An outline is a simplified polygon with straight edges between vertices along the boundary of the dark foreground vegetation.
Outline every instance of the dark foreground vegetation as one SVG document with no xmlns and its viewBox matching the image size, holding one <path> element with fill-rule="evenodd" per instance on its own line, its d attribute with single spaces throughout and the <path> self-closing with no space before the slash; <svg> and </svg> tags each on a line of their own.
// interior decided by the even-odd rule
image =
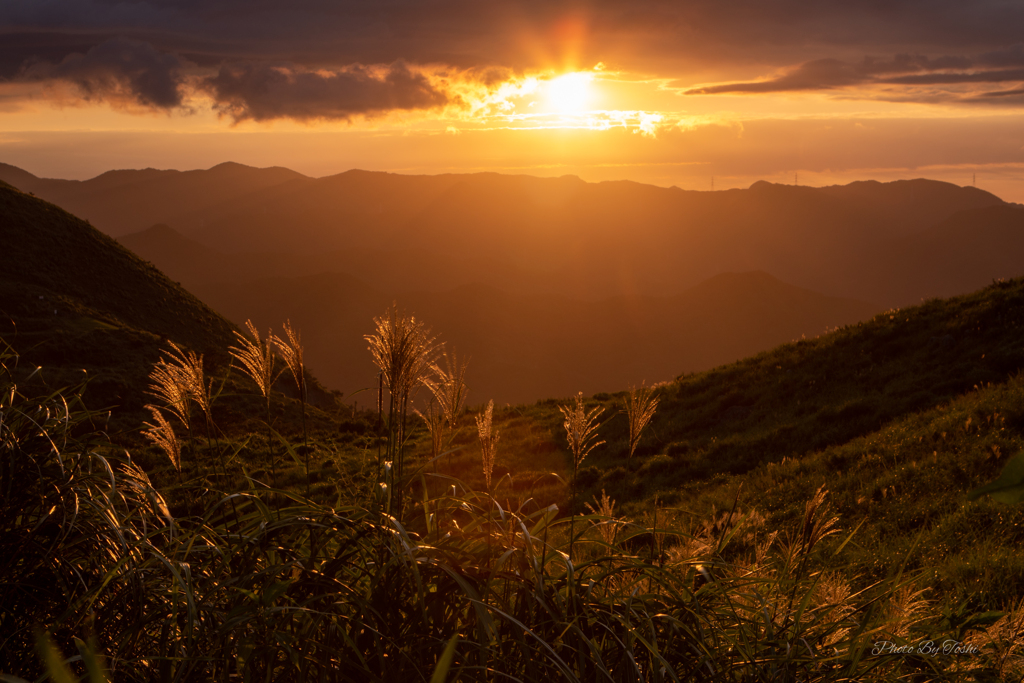
<svg viewBox="0 0 1024 683">
<path fill-rule="evenodd" d="M 378 414 L 351 416 L 336 428 L 350 433 L 333 452 L 312 411 L 311 429 L 282 434 L 267 392 L 253 406 L 264 405 L 265 435 L 215 424 L 210 383 L 200 376 L 196 391 L 206 391 L 207 404 L 185 401 L 179 418 L 159 440 L 159 420 L 146 426 L 154 444 L 134 459 L 104 434 L 106 415 L 82 405 L 81 386 L 31 393 L 34 377 L 8 348 L 0 372 L 0 550 L 0 646 L 5 674 L 35 680 L 46 668 L 56 681 L 90 673 L 91 680 L 467 681 L 500 680 L 720 681 L 833 680 L 997 680 L 1021 675 L 1024 609 L 974 611 L 971 604 L 928 599 L 910 549 L 880 578 L 860 576 L 847 565 L 849 548 L 860 542 L 823 486 L 785 484 L 822 457 L 762 465 L 748 481 L 763 491 L 790 486 L 792 520 L 778 526 L 734 495 L 732 503 L 696 522 L 656 503 L 644 516 L 618 517 L 610 496 L 595 497 L 587 515 L 576 514 L 586 456 L 597 452 L 599 401 L 561 405 L 570 459 L 551 477 L 573 496 L 562 509 L 516 485 L 516 472 L 494 470 L 500 432 L 515 416 L 492 419 L 493 405 L 476 417 L 477 456 L 470 456 L 457 418 L 443 439 L 428 438 L 446 423 L 426 411 L 410 421 L 408 395 L 428 374 L 408 349 L 428 355 L 432 341 L 392 310 L 368 339 L 383 373 Z M 628 459 L 616 479 L 653 475 L 660 455 L 636 454 L 643 424 L 622 420 Z M 180 350 L 162 360 L 164 375 L 203 361 Z M 951 435 L 960 427 L 960 411 L 990 407 L 969 397 L 948 408 Z M 272 341 L 240 337 L 235 352 L 264 350 L 273 375 Z M 174 418 L 174 397 L 152 387 L 154 413 Z M 459 364 L 434 365 L 434 397 Z M 305 402 L 277 397 L 280 408 L 306 421 Z M 993 402 L 1017 401 L 1021 382 L 1012 379 Z M 454 476 L 469 457 L 476 457 L 475 473 L 462 479 Z M 353 462 L 353 432 L 361 432 L 361 461 Z M 674 400 L 661 386 L 661 402 Z M 932 418 L 907 418 L 909 426 Z"/>
<path fill-rule="evenodd" d="M 710 371 L 646 389 L 522 405 L 466 405 L 465 360 L 443 351 L 420 324 L 392 309 L 367 339 L 381 378 L 367 393 L 342 396 L 320 389 L 304 366 L 299 331 L 286 324 L 279 335 L 242 334 L 156 270 L 57 208 L 0 186 L 7 249 L 0 251 L 1 333 L 21 355 L 3 343 L 0 373 L 0 672 L 6 680 L 75 679 L 130 681 L 752 680 L 1021 680 L 1024 515 L 1018 506 L 967 498 L 1024 448 L 1024 281 L 1001 282 L 972 295 L 898 311 Z"/>
</svg>

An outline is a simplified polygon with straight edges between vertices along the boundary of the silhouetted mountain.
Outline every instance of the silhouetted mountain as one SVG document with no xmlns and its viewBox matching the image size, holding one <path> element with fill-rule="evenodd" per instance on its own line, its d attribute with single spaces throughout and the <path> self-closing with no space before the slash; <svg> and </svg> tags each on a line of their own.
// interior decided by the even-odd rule
<svg viewBox="0 0 1024 683">
<path fill-rule="evenodd" d="M 763 270 L 785 281 L 831 295 L 870 300 L 883 306 L 902 305 L 941 293 L 954 294 L 945 285 L 960 278 L 908 272 L 904 263 L 896 274 L 879 271 L 880 251 L 931 229 L 960 211 L 1003 205 L 1001 199 L 981 190 L 934 181 L 860 182 L 820 189 L 758 182 L 745 191 L 697 192 L 625 182 L 586 183 L 575 177 L 540 178 L 494 174 L 410 176 L 356 170 L 316 180 L 282 169 L 253 169 L 232 163 L 204 171 L 115 171 L 84 182 L 41 180 L 12 167 L 0 167 L 0 177 L 82 214 L 113 235 L 163 224 L 220 252 L 274 255 L 251 262 L 267 275 L 301 272 L 346 272 L 379 286 L 437 290 L 482 281 L 511 292 L 555 292 L 595 300 L 612 296 L 677 294 L 721 272 Z M 994 265 L 985 279 L 1018 276 L 1023 270 Z M 1014 250 L 1014 244 L 992 243 L 993 255 Z M 896 282 L 906 276 L 921 286 L 907 289 Z M 892 282 L 892 292 L 879 285 Z"/>
<path fill-rule="evenodd" d="M 102 231 L 114 236 L 140 230 L 156 223 L 178 224 L 187 221 L 187 216 L 198 211 L 211 211 L 225 202 L 256 193 L 299 179 L 309 179 L 299 173 L 283 168 L 259 169 L 230 162 L 206 170 L 184 171 L 147 169 L 141 170 L 114 170 L 85 181 L 80 181 L 39 178 L 13 166 L 0 163 L 0 178 L 23 191 L 32 193 L 96 225 Z"/>
<path fill-rule="evenodd" d="M 747 190 L 692 192 L 626 182 L 586 183 L 575 177 L 543 178 L 494 174 L 412 176 L 356 171 L 314 180 L 282 169 L 255 169 L 228 164 L 205 171 L 117 171 L 84 182 L 42 181 L 11 167 L 0 168 L 0 176 L 95 207 L 95 216 L 109 215 L 113 226 L 165 224 L 121 237 L 123 242 L 240 323 L 250 316 L 264 325 L 302 320 L 313 361 L 330 384 L 348 391 L 365 383 L 359 375 L 340 368 L 365 357 L 362 341 L 332 357 L 332 349 L 347 348 L 332 331 L 355 328 L 368 333 L 371 319 L 394 300 L 428 321 L 471 355 L 486 389 L 506 401 L 605 389 L 726 362 L 830 325 L 852 322 L 882 308 L 966 292 L 992 280 L 1024 274 L 1018 210 L 985 191 L 932 181 L 862 182 L 822 189 L 757 182 Z M 475 336 L 461 334 L 472 318 L 488 321 Z M 615 349 L 604 357 L 586 350 L 591 338 L 595 349 Z M 717 279 L 721 274 L 758 272 L 763 275 Z M 615 366 L 597 375 L 593 366 Z"/>
<path fill-rule="evenodd" d="M 959 210 L 1002 204 L 998 198 L 979 190 L 926 180 L 817 189 L 756 183 L 751 189 L 709 193 L 666 189 L 625 182 L 587 184 L 575 178 L 546 179 L 488 174 L 416 178 L 352 172 L 307 184 L 301 194 L 274 192 L 210 218 L 204 230 L 188 234 L 223 251 L 285 251 L 315 254 L 342 249 L 421 250 L 468 262 L 480 258 L 498 258 L 516 268 L 539 271 L 568 288 L 562 292 L 593 299 L 614 295 L 678 293 L 715 274 L 728 271 L 765 270 L 786 281 L 832 294 L 864 298 L 859 263 L 882 244 L 929 228 Z M 362 195 L 383 199 L 338 201 L 343 188 L 359 187 Z"/>
</svg>

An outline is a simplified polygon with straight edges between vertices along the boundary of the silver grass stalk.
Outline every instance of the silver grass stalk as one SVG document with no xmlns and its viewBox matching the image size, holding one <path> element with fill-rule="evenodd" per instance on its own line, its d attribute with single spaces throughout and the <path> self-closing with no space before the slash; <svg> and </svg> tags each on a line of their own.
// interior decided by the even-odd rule
<svg viewBox="0 0 1024 683">
<path fill-rule="evenodd" d="M 180 443 L 172 427 L 163 414 L 156 406 L 148 404 L 144 406 L 151 414 L 155 424 L 147 422 L 142 423 L 148 428 L 141 433 L 153 443 L 160 448 L 167 456 L 177 472 L 181 474 L 181 450 Z"/>
<path fill-rule="evenodd" d="M 463 409 L 467 393 L 465 378 L 468 362 L 464 360 L 461 363 L 454 353 L 450 355 L 444 352 L 444 368 L 437 362 L 431 363 L 429 367 L 430 373 L 422 378 L 422 382 L 432 394 L 431 406 L 435 401 L 439 409 L 438 424 L 434 427 L 430 427 L 434 444 L 432 457 L 437 457 L 450 442 L 454 435 L 459 417 Z"/>
<path fill-rule="evenodd" d="M 229 348 L 229 352 L 239 364 L 244 373 L 252 379 L 264 400 L 265 408 L 265 421 L 267 429 L 267 455 L 271 462 L 271 469 L 276 479 L 276 462 L 271 449 L 271 430 L 270 401 L 271 389 L 280 373 L 275 374 L 273 346 L 271 339 L 272 335 L 269 329 L 266 340 L 261 340 L 259 333 L 252 321 L 247 319 L 246 327 L 252 339 L 250 339 L 236 331 L 238 346 Z"/>
<path fill-rule="evenodd" d="M 262 340 L 258 331 L 251 321 L 247 320 L 245 324 L 252 339 L 247 338 L 238 331 L 234 332 L 239 346 L 228 347 L 230 354 L 238 363 L 247 376 L 253 380 L 262 396 L 268 399 L 273 384 L 277 377 L 274 373 L 274 355 L 270 332 L 266 340 Z"/>
<path fill-rule="evenodd" d="M 434 377 L 426 376 L 422 381 L 434 397 L 441 409 L 449 429 L 454 429 L 465 402 L 467 393 L 465 376 L 469 361 L 464 360 L 460 363 L 455 353 L 443 353 L 445 368 L 438 363 L 431 363 L 429 367 Z"/>
<path fill-rule="evenodd" d="M 395 482 L 401 482 L 404 474 L 404 444 L 405 421 L 411 392 L 419 384 L 436 355 L 439 346 L 430 335 L 428 328 L 414 317 L 399 313 L 397 305 L 393 305 L 383 316 L 374 318 L 375 329 L 373 334 L 366 336 L 373 361 L 380 371 L 390 396 L 388 414 L 388 435 L 386 460 L 396 463 Z M 392 499 L 394 505 L 401 513 L 402 505 L 402 487 L 398 486 Z"/>
<path fill-rule="evenodd" d="M 185 352 L 173 342 L 169 342 L 171 349 L 165 352 L 169 358 L 161 356 L 151 372 L 149 394 L 163 401 L 166 408 L 182 421 L 188 431 L 191 439 L 192 432 L 190 415 L 192 403 L 198 404 L 206 419 L 208 432 L 211 425 L 210 405 L 211 403 L 210 390 L 212 383 L 207 385 L 203 369 L 202 356 L 190 351 Z"/>
<path fill-rule="evenodd" d="M 442 451 L 446 429 L 445 424 L 444 414 L 435 401 L 431 400 L 423 412 L 414 408 L 414 413 L 420 417 L 424 422 L 431 437 L 431 461 L 439 456 Z"/>
<path fill-rule="evenodd" d="M 610 546 L 614 543 L 619 527 L 625 523 L 614 518 L 614 513 L 615 501 L 611 499 L 602 488 L 600 500 L 594 495 L 595 507 L 588 503 L 584 504 L 591 514 L 607 518 L 604 522 L 596 524 L 603 541 Z"/>
<path fill-rule="evenodd" d="M 475 417 L 481 447 L 483 472 L 487 489 L 490 490 L 492 476 L 496 455 L 496 445 L 499 439 L 499 433 L 493 429 L 492 420 L 494 403 L 491 399 L 483 413 Z"/>
<path fill-rule="evenodd" d="M 572 510 L 570 516 L 570 548 L 569 557 L 573 558 L 575 504 L 576 500 L 576 488 L 578 469 L 587 455 L 595 448 L 606 442 L 602 441 L 595 441 L 597 426 L 596 420 L 605 410 L 601 407 L 596 407 L 588 412 L 584 406 L 582 391 L 578 393 L 572 404 L 568 406 L 558 406 L 564 417 L 564 427 L 566 431 L 568 444 L 573 457 L 573 473 L 571 493 Z"/>
<path fill-rule="evenodd" d="M 637 447 L 643 431 L 653 417 L 659 402 L 659 398 L 653 396 L 653 388 L 642 385 L 638 388 L 632 388 L 624 403 L 624 408 L 629 424 L 629 454 L 627 462 L 631 461 Z"/>
</svg>

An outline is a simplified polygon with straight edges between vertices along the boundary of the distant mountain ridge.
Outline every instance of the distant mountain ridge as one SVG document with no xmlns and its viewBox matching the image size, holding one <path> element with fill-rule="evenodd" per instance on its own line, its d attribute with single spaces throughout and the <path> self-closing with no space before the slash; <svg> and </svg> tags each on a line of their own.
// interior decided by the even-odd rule
<svg viewBox="0 0 1024 683">
<path fill-rule="evenodd" d="M 81 181 L 39 178 L 16 167 L 0 163 L 0 177 L 24 192 L 34 194 L 94 224 L 102 231 L 113 236 L 133 232 L 158 222 L 175 223 L 188 213 L 210 209 L 232 199 L 253 194 L 306 176 L 284 168 L 259 169 L 232 162 L 226 162 L 205 170 L 182 171 L 153 169 L 108 171 L 92 179 Z M 150 215 L 163 216 L 156 221 L 141 217 Z"/>
<path fill-rule="evenodd" d="M 115 171 L 84 182 L 39 179 L 11 166 L 0 166 L 0 178 L 76 212 L 113 236 L 139 232 L 159 223 L 222 253 L 274 254 L 283 262 L 299 256 L 315 271 L 352 272 L 361 265 L 360 279 L 373 280 L 365 256 L 383 262 L 384 283 L 434 260 L 446 263 L 445 276 L 450 286 L 472 282 L 477 276 L 458 278 L 458 271 L 489 260 L 499 288 L 523 292 L 538 291 L 537 281 L 548 281 L 546 289 L 592 300 L 629 294 L 677 294 L 719 273 L 763 270 L 787 282 L 830 295 L 871 301 L 882 307 L 904 305 L 937 293 L 942 282 L 932 275 L 916 289 L 897 284 L 887 290 L 891 272 L 878 272 L 879 255 L 894 249 L 915 234 L 924 233 L 957 213 L 1006 204 L 983 190 L 921 179 L 883 183 L 869 181 L 819 188 L 758 182 L 746 190 L 698 192 L 620 181 L 589 184 L 575 177 L 543 178 L 486 173 L 421 177 L 354 170 L 316 180 L 281 168 L 259 169 L 224 163 L 206 171 Z M 1024 270 L 1002 268 L 964 280 L 967 292 L 998 277 L 1019 276 Z M 431 276 L 423 272 L 416 288 L 430 287 Z M 997 253 L 1014 250 L 1012 243 L 992 246 Z"/>
<path fill-rule="evenodd" d="M 372 318 L 393 302 L 424 319 L 460 352 L 473 356 L 478 390 L 506 402 L 619 388 L 732 361 L 789 340 L 860 320 L 883 309 L 971 291 L 996 279 L 1024 275 L 1024 211 L 982 190 L 922 179 L 884 183 L 866 181 L 824 188 L 757 183 L 745 190 L 697 192 L 627 182 L 587 183 L 575 177 L 543 178 L 486 173 L 421 177 L 354 170 L 316 180 L 284 169 L 257 169 L 225 163 L 206 171 L 116 171 L 82 182 L 43 180 L 10 166 L 0 167 L 0 177 L 77 205 L 101 228 L 113 233 L 135 226 L 119 239 L 239 324 L 251 317 L 262 328 L 290 318 L 304 329 L 311 364 L 328 384 L 347 392 L 369 385 L 369 367 L 362 335 L 369 332 Z"/>
</svg>

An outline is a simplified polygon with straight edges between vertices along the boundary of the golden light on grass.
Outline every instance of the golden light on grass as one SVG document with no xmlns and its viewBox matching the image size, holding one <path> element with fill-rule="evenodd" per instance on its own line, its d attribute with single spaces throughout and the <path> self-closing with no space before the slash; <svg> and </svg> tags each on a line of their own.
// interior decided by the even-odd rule
<svg viewBox="0 0 1024 683">
<path fill-rule="evenodd" d="M 182 421 L 191 437 L 190 409 L 193 403 L 198 405 L 206 417 L 208 434 L 212 423 L 210 412 L 211 406 L 211 385 L 206 382 L 203 367 L 203 357 L 191 351 L 185 351 L 173 342 L 169 342 L 171 350 L 166 352 L 170 357 L 169 361 L 162 356 L 154 366 L 149 377 L 151 383 L 148 393 L 164 402 L 166 408 Z"/>
<path fill-rule="evenodd" d="M 259 333 L 251 321 L 247 320 L 245 324 L 252 340 L 235 330 L 235 334 L 239 347 L 229 347 L 230 354 L 240 364 L 240 368 L 253 380 L 262 395 L 268 403 L 268 413 L 270 391 L 279 373 L 275 374 L 274 369 L 273 335 L 268 332 L 267 340 L 261 340 Z"/>
<path fill-rule="evenodd" d="M 594 76 L 587 72 L 575 72 L 562 75 L 547 82 L 543 87 L 545 107 L 554 113 L 565 114 L 579 114 L 585 112 L 590 105 L 593 97 L 591 84 Z"/>
<path fill-rule="evenodd" d="M 144 422 L 143 426 L 147 428 L 141 433 L 165 453 L 175 469 L 181 475 L 181 445 L 172 427 L 157 407 L 147 404 L 145 408 L 152 414 L 155 424 Z"/>
<path fill-rule="evenodd" d="M 628 461 L 630 461 L 636 449 L 643 431 L 652 418 L 660 399 L 653 396 L 653 388 L 643 386 L 639 388 L 632 388 L 624 402 L 624 411 L 627 416 L 629 424 L 629 454 Z"/>
<path fill-rule="evenodd" d="M 492 476 L 496 453 L 496 447 L 499 437 L 497 430 L 493 430 L 492 425 L 494 403 L 491 399 L 481 415 L 475 416 L 481 448 L 483 472 L 487 489 L 490 490 Z"/>
</svg>

